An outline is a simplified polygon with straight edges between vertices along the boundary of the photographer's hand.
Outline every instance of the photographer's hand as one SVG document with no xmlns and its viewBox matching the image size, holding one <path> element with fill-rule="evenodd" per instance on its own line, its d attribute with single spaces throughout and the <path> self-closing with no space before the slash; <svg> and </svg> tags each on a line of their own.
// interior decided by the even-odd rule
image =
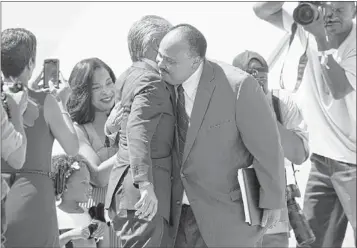
<svg viewBox="0 0 357 248">
<path fill-rule="evenodd" d="M 264 209 L 263 214 L 262 220 L 261 223 L 261 227 L 273 228 L 271 227 L 273 227 L 279 222 L 281 214 L 281 209 Z"/>
<path fill-rule="evenodd" d="M 328 34 L 325 28 L 325 24 L 324 15 L 322 7 L 318 7 L 319 14 L 319 18 L 311 23 L 311 24 L 303 26 L 304 30 L 312 34 L 317 42 L 318 50 L 327 50 L 331 48 L 330 45 Z"/>
</svg>

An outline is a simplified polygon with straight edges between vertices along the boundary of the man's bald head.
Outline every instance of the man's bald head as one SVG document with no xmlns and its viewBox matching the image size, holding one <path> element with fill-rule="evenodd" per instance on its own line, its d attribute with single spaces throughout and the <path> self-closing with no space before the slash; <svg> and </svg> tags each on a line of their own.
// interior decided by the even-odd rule
<svg viewBox="0 0 357 248">
<path fill-rule="evenodd" d="M 204 36 L 198 29 L 193 26 L 189 24 L 179 24 L 179 25 L 172 27 L 167 36 L 168 39 L 179 40 L 187 43 L 190 49 L 190 56 L 195 57 L 199 57 L 203 59 L 205 58 L 206 54 L 207 46 L 207 42 Z"/>
<path fill-rule="evenodd" d="M 206 55 L 207 43 L 205 38 L 199 30 L 188 24 L 181 24 L 172 28 L 162 40 L 160 44 L 157 60 L 162 78 L 167 82 L 174 85 L 181 84 L 189 78 L 198 68 L 204 61 Z"/>
</svg>

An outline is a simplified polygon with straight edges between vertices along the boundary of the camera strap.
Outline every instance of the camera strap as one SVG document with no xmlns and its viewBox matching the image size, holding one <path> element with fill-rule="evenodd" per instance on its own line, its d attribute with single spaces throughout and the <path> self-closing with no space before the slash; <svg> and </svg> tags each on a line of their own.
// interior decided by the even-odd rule
<svg viewBox="0 0 357 248">
<path fill-rule="evenodd" d="M 308 59 L 307 52 L 309 41 L 309 37 L 308 35 L 304 52 L 300 57 L 299 61 L 297 78 L 295 86 L 293 92 L 294 93 L 298 90 L 302 82 L 302 79 L 307 65 Z M 283 73 L 285 62 L 289 53 L 291 46 L 296 34 L 298 26 L 296 22 L 294 22 L 291 27 L 291 35 L 289 41 L 287 52 L 284 59 L 280 74 L 280 88 L 285 89 L 284 83 L 283 80 Z"/>
</svg>

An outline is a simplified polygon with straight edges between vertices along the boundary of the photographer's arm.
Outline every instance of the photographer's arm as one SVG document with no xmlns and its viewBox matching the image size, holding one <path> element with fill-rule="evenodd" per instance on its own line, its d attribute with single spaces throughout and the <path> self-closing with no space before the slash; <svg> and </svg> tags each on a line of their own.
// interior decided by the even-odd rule
<svg viewBox="0 0 357 248">
<path fill-rule="evenodd" d="M 284 2 L 258 2 L 253 6 L 253 10 L 257 17 L 268 22 L 281 29 L 286 29 L 284 28 L 283 17 L 283 8 Z"/>
<path fill-rule="evenodd" d="M 299 108 L 290 95 L 286 94 L 280 91 L 279 98 L 281 102 L 280 107 L 281 117 L 283 124 L 278 121 L 278 129 L 280 134 L 282 146 L 284 151 L 284 156 L 291 162 L 297 165 L 300 165 L 306 161 L 309 156 L 308 134 L 307 127 L 302 114 Z"/>
<path fill-rule="evenodd" d="M 308 153 L 305 148 L 304 142 L 300 136 L 295 133 L 295 131 L 287 129 L 287 128 L 282 125 L 283 124 L 278 123 L 278 129 L 280 134 L 282 146 L 284 151 L 284 155 L 288 160 L 297 165 L 300 165 L 305 162 L 308 157 Z"/>
</svg>

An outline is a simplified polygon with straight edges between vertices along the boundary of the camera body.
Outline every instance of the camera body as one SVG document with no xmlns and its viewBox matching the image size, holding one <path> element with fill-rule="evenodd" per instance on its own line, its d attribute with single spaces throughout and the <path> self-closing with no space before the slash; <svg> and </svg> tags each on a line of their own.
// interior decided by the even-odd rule
<svg viewBox="0 0 357 248">
<path fill-rule="evenodd" d="M 309 1 L 311 2 L 305 1 L 307 2 L 299 2 L 299 5 L 294 9 L 293 14 L 293 18 L 295 22 L 301 25 L 308 25 L 315 21 L 315 20 L 319 19 L 319 12 L 318 8 L 322 3 L 323 2 L 315 1 Z"/>
<path fill-rule="evenodd" d="M 290 224 L 294 232 L 296 240 L 299 246 L 307 245 L 313 243 L 316 239 L 314 234 L 306 219 L 306 218 L 301 209 L 295 198 L 298 197 L 302 197 L 299 189 L 296 184 L 287 185 L 286 192 L 287 203 L 289 219 Z"/>
</svg>

